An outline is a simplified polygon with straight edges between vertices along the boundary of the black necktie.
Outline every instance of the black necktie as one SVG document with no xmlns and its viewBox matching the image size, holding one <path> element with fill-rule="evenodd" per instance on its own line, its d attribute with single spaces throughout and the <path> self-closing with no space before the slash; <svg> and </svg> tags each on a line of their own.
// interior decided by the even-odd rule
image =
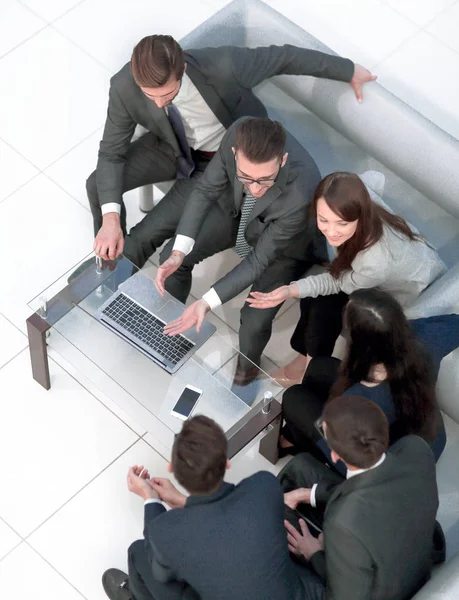
<svg viewBox="0 0 459 600">
<path fill-rule="evenodd" d="M 176 137 L 183 155 L 177 158 L 177 179 L 189 179 L 195 168 L 195 164 L 192 158 L 190 148 L 186 136 L 183 122 L 178 109 L 172 102 L 168 106 L 168 118 Z"/>
</svg>

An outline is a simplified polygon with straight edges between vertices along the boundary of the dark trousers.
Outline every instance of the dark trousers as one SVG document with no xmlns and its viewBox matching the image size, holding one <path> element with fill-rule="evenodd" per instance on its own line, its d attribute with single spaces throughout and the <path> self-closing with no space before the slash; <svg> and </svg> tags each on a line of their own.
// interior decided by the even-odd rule
<svg viewBox="0 0 459 600">
<path fill-rule="evenodd" d="M 302 453 L 294 457 L 281 471 L 278 476 L 282 490 L 285 493 L 301 488 L 311 488 L 315 483 L 326 482 L 328 487 L 338 484 L 344 480 L 308 453 Z M 323 528 L 324 507 L 314 508 L 306 504 L 300 504 L 295 511 L 285 505 L 284 518 L 300 531 L 299 519 L 305 519 L 312 534 L 316 537 Z M 320 579 L 316 573 L 311 570 L 303 559 L 297 562 L 297 569 L 305 591 L 304 596 L 305 600 L 323 600 L 325 593 L 325 582 Z"/>
<path fill-rule="evenodd" d="M 313 356 L 331 356 L 337 339 L 342 329 L 342 311 L 348 300 L 348 296 L 342 292 L 326 296 L 319 296 L 315 298 L 303 298 L 300 302 L 300 318 L 291 339 L 291 346 L 298 354 Z"/>
<path fill-rule="evenodd" d="M 129 588 L 133 596 L 133 600 L 198 600 L 198 596 L 190 586 L 182 582 L 178 582 L 163 583 L 154 579 L 151 567 L 149 563 L 144 540 L 138 540 L 129 546 L 128 555 Z"/>
<path fill-rule="evenodd" d="M 196 183 L 202 175 L 210 159 L 199 153 L 192 153 L 197 167 L 190 180 L 177 180 L 172 188 L 152 211 L 125 236 L 124 255 L 141 269 L 147 260 L 165 241 L 169 240 L 160 255 L 161 264 L 170 256 L 174 242 L 173 237 L 188 199 Z M 221 207 L 226 203 L 216 203 L 209 212 L 198 235 L 191 253 L 186 256 L 181 267 L 165 281 L 166 291 L 185 304 L 191 288 L 193 267 L 199 262 L 221 251 L 234 247 L 240 219 Z M 124 191 L 155 182 L 173 179 L 175 175 L 175 159 L 166 144 L 162 143 L 153 134 L 148 133 L 132 143 L 128 153 L 125 170 Z M 263 310 L 251 308 L 247 303 L 241 311 L 241 325 L 239 335 L 240 352 L 250 360 L 240 359 L 240 369 L 249 369 L 253 363 L 258 365 L 263 351 L 271 337 L 272 323 L 281 306 Z M 300 277 L 312 263 L 285 257 L 281 257 L 271 264 L 251 287 L 253 291 L 269 292 Z M 87 180 L 87 188 L 96 234 L 102 223 L 102 216 L 97 193 L 95 173 Z M 126 210 L 123 203 L 121 215 L 121 225 L 126 234 Z"/>
<path fill-rule="evenodd" d="M 176 159 L 170 146 L 152 133 L 146 133 L 130 145 L 126 155 L 126 162 L 124 172 L 123 193 L 146 185 L 176 179 Z M 96 236 L 102 224 L 102 215 L 96 183 L 96 171 L 94 171 L 87 180 L 86 185 L 87 192 L 94 223 L 94 233 Z M 124 235 L 126 235 L 126 208 L 123 201 L 121 207 L 120 222 Z"/>
<path fill-rule="evenodd" d="M 340 361 L 332 357 L 316 357 L 311 360 L 301 384 L 293 386 L 285 391 L 283 397 L 283 414 L 286 424 L 282 434 L 301 451 L 310 453 L 323 462 L 328 460 L 329 456 L 324 454 L 320 447 L 322 438 L 315 424 L 322 414 L 323 408 L 328 398 L 330 391 L 338 376 Z"/>
</svg>

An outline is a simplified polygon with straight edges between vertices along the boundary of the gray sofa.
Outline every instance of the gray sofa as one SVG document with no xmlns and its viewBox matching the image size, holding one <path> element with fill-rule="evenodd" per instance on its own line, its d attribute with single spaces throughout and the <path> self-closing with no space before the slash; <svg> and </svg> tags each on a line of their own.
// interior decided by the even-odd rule
<svg viewBox="0 0 459 600">
<path fill-rule="evenodd" d="M 410 317 L 459 312 L 459 142 L 443 131 L 376 83 L 365 87 L 363 105 L 358 105 L 349 86 L 341 83 L 302 77 L 281 76 L 261 84 L 256 91 L 268 108 L 270 116 L 280 120 L 313 155 L 323 175 L 336 170 L 348 170 L 360 173 L 369 170 L 382 171 L 386 178 L 384 200 L 393 210 L 408 219 L 438 250 L 450 270 L 422 294 L 409 311 Z M 459 598 L 459 422 L 459 349 L 443 360 L 438 385 L 438 398 L 447 423 L 448 443 L 437 469 L 440 498 L 439 519 L 444 529 L 448 546 L 447 555 L 450 563 L 440 567 L 429 584 L 417 595 L 416 599 Z M 225 45 L 252 46 L 289 43 L 329 52 L 329 48 L 262 2 L 255 0 L 235 0 L 183 39 L 184 48 Z"/>
</svg>

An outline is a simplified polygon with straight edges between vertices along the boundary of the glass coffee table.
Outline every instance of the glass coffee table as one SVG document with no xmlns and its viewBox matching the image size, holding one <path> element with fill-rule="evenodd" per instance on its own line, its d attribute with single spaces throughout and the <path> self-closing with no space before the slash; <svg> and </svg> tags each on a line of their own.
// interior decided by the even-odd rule
<svg viewBox="0 0 459 600">
<path fill-rule="evenodd" d="M 139 414 L 144 415 L 142 425 L 156 437 L 161 430 L 161 442 L 168 452 L 172 447 L 174 436 L 181 428 L 182 422 L 170 413 L 186 384 L 195 386 L 204 391 L 192 413 L 211 417 L 222 426 L 228 438 L 230 459 L 262 432 L 266 432 L 259 445 L 259 452 L 274 464 L 278 457 L 277 447 L 281 423 L 281 405 L 279 401 L 282 388 L 256 365 L 252 380 L 246 385 L 239 385 L 234 380 L 236 365 L 243 355 L 227 338 L 215 332 L 172 376 L 139 350 L 102 324 L 95 316 L 96 312 L 112 294 L 140 270 L 123 256 L 115 261 L 102 261 L 92 256 L 48 287 L 28 304 L 34 312 L 27 321 L 27 326 L 33 378 L 45 388 L 50 390 L 51 382 L 48 361 L 48 348 L 52 348 L 70 364 L 79 369 L 83 365 L 83 374 L 98 389 L 119 405 L 118 398 L 123 398 L 122 407 L 127 414 L 137 420 Z M 170 296 L 171 302 L 180 303 Z"/>
</svg>

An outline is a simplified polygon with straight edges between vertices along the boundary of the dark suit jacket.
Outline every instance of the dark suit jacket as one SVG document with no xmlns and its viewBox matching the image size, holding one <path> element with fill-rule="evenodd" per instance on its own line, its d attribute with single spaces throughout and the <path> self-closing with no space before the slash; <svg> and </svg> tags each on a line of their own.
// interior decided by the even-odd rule
<svg viewBox="0 0 459 600">
<path fill-rule="evenodd" d="M 238 265 L 213 286 L 223 303 L 234 297 L 255 281 L 278 256 L 287 256 L 312 261 L 318 257 L 326 258 L 324 238 L 318 231 L 315 222 L 309 218 L 308 209 L 312 195 L 320 179 L 320 173 L 312 158 L 288 132 L 285 151 L 289 154 L 286 163 L 279 173 L 276 183 L 256 203 L 247 223 L 245 237 L 254 250 Z M 240 212 L 243 201 L 243 186 L 236 178 L 236 165 L 232 149 L 235 145 L 236 129 L 242 119 L 231 126 L 225 135 L 219 149 L 194 188 L 186 205 L 176 233 L 196 239 L 207 214 L 217 201 L 227 213 L 235 216 Z"/>
<path fill-rule="evenodd" d="M 189 497 L 184 508 L 167 511 L 158 503 L 145 505 L 145 544 L 155 579 L 165 583 L 179 580 L 188 583 L 202 600 L 294 600 L 300 598 L 301 583 L 289 555 L 283 521 L 284 509 L 282 493 L 277 479 L 268 472 L 259 472 L 244 480 L 237 486 L 225 483 L 214 494 L 202 497 L 194 496 Z M 195 597 L 191 591 L 186 597 Z"/>
<path fill-rule="evenodd" d="M 424 440 L 415 436 L 406 436 L 391 447 L 382 465 L 329 488 L 319 485 L 317 491 L 322 502 L 328 499 L 324 520 L 325 553 L 319 552 L 312 556 L 309 564 L 326 580 L 326 598 L 336 600 L 408 600 L 425 582 L 430 576 L 432 564 L 432 542 L 438 503 L 438 494 L 434 458 L 430 449 Z"/>
<path fill-rule="evenodd" d="M 185 51 L 187 74 L 218 119 L 227 129 L 236 119 L 247 115 L 261 117 L 266 116 L 266 109 L 252 91 L 252 87 L 273 76 L 283 74 L 308 75 L 350 82 L 354 71 L 354 65 L 350 60 L 307 49 L 286 45 L 281 47 L 274 46 L 251 49 L 226 46 Z M 101 205 L 110 202 L 121 203 L 126 156 L 136 125 L 141 125 L 169 144 L 171 153 L 180 157 L 180 150 L 164 109 L 160 109 L 144 95 L 133 79 L 129 62 L 111 79 L 106 125 L 100 147 L 96 175 L 97 187 Z"/>
</svg>

